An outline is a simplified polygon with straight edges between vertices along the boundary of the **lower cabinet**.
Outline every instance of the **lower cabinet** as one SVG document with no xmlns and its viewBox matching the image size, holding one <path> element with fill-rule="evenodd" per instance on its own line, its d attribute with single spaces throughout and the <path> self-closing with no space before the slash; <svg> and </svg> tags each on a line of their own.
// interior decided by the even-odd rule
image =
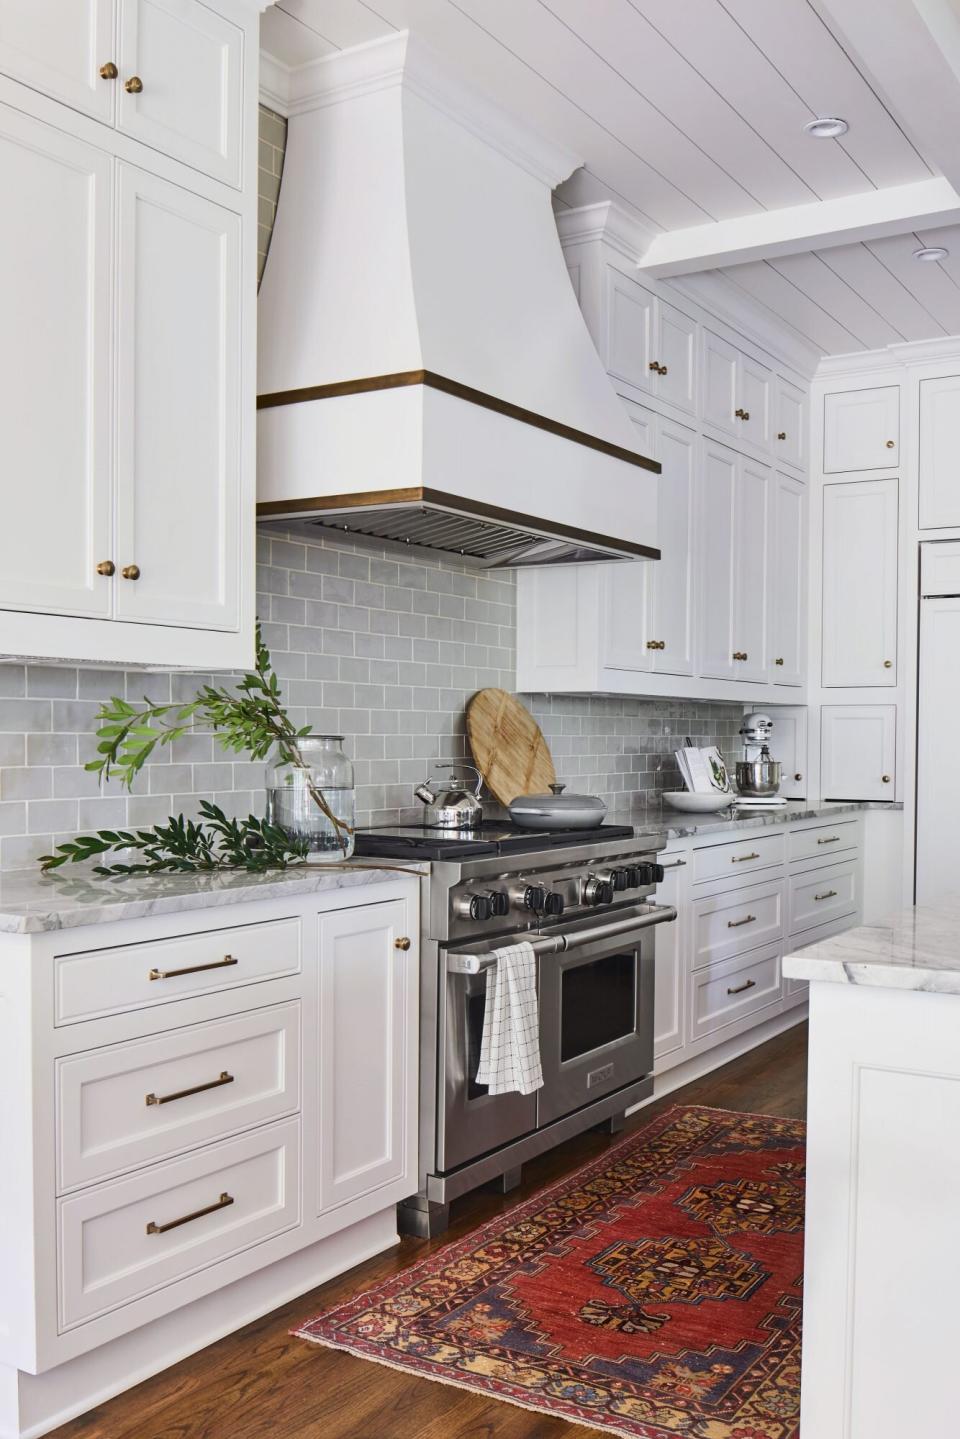
<svg viewBox="0 0 960 1439">
<path fill-rule="evenodd" d="M 660 1072 L 683 1058 L 685 993 L 684 976 L 684 941 L 688 919 L 683 910 L 683 872 L 689 864 L 683 853 L 669 851 L 659 856 L 666 875 L 657 890 L 656 903 L 674 906 L 678 911 L 678 921 L 657 927 L 655 957 L 654 1054 L 656 1072 Z"/>
<path fill-rule="evenodd" d="M 195 1302 L 247 1280 L 276 1304 L 299 1290 L 287 1260 L 309 1250 L 302 1287 L 348 1267 L 396 1239 L 394 1205 L 417 1189 L 419 894 L 416 876 L 390 876 L 368 886 L 231 905 L 229 926 L 217 908 L 33 935 L 0 935 L 0 1067 L 5 1095 L 4 1158 L 17 1186 L 0 1188 L 0 1382 L 17 1385 L 16 1370 L 38 1375 L 96 1349 L 96 1373 L 129 1372 L 128 1351 L 110 1347 L 178 1310 L 178 1322 L 225 1332 L 234 1311 L 192 1310 Z"/>
<path fill-rule="evenodd" d="M 891 705 L 824 706 L 821 712 L 821 792 L 825 800 L 892 801 L 896 795 L 896 728 L 897 706 Z"/>
</svg>

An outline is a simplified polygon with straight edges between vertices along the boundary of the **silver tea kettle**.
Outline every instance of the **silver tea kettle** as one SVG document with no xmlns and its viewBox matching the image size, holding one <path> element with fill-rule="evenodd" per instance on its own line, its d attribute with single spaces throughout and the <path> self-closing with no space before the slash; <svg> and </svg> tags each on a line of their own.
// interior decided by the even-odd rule
<svg viewBox="0 0 960 1439">
<path fill-rule="evenodd" d="M 448 789 L 434 790 L 432 777 L 415 788 L 414 794 L 427 808 L 425 823 L 430 827 L 457 829 L 472 829 L 480 825 L 482 818 L 482 807 L 479 796 L 482 785 L 482 776 L 475 766 L 464 762 L 436 765 L 437 769 L 454 771 Z M 456 772 L 471 769 L 476 776 L 476 785 L 472 790 L 466 782 L 461 783 Z"/>
</svg>

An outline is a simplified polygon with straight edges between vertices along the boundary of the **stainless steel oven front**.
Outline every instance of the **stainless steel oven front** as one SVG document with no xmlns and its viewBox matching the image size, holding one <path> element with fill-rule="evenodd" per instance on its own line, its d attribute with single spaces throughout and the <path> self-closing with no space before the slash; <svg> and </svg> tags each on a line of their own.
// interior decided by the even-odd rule
<svg viewBox="0 0 960 1439">
<path fill-rule="evenodd" d="M 528 933 L 450 948 L 445 953 L 440 1033 L 437 1132 L 437 1168 L 445 1173 L 549 1124 L 649 1074 L 653 1065 L 654 945 L 655 924 L 673 918 L 676 911 L 647 904 L 610 914 L 608 920 L 582 919 L 541 934 Z M 540 1039 L 544 1086 L 534 1094 L 491 1095 L 476 1080 L 486 996 L 486 978 L 496 947 L 523 939 L 562 947 L 561 952 L 541 953 L 537 957 Z"/>
</svg>

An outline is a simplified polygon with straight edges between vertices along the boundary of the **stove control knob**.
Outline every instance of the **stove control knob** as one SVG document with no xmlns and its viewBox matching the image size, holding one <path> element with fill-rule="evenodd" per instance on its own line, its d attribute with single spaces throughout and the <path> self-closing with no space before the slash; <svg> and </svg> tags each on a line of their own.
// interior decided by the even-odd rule
<svg viewBox="0 0 960 1439">
<path fill-rule="evenodd" d="M 615 892 L 621 892 L 629 887 L 629 871 L 625 868 L 615 868 L 610 873 L 608 878 Z"/>
<path fill-rule="evenodd" d="M 636 865 L 626 866 L 624 871 L 626 878 L 625 888 L 630 889 L 640 887 L 642 882 L 641 873 L 641 867 Z"/>
<path fill-rule="evenodd" d="M 612 902 L 614 895 L 613 887 L 609 880 L 596 876 L 592 876 L 584 882 L 582 897 L 584 905 L 594 907 Z"/>
<path fill-rule="evenodd" d="M 640 884 L 646 887 L 655 885 L 663 881 L 665 874 L 663 866 L 657 863 L 646 863 L 639 866 L 640 874 Z"/>
<path fill-rule="evenodd" d="M 474 921 L 484 921 L 490 919 L 494 913 L 490 896 L 486 894 L 477 894 L 461 897 L 457 903 L 457 909 L 460 916 Z"/>
<path fill-rule="evenodd" d="M 564 900 L 563 895 L 558 892 L 553 891 L 545 893 L 544 902 L 542 907 L 545 915 L 553 917 L 558 917 L 562 915 L 564 910 Z"/>
<path fill-rule="evenodd" d="M 524 909 L 537 912 L 545 910 L 546 892 L 543 886 L 537 885 L 528 885 L 523 887 L 520 893 L 520 901 Z"/>
<path fill-rule="evenodd" d="M 664 866 L 658 863 L 653 863 L 650 867 L 652 871 L 652 883 L 658 884 L 664 881 L 665 877 L 665 870 Z"/>
<path fill-rule="evenodd" d="M 491 891 L 485 896 L 489 903 L 491 916 L 496 917 L 501 917 L 506 916 L 509 912 L 509 897 L 506 891 Z"/>
</svg>

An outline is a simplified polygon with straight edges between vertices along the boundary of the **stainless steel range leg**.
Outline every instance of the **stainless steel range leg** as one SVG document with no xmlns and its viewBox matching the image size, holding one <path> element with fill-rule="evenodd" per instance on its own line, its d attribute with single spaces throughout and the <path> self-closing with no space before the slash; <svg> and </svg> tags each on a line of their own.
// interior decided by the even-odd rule
<svg viewBox="0 0 960 1439">
<path fill-rule="evenodd" d="M 522 1165 L 506 1170 L 499 1178 L 496 1182 L 497 1187 L 502 1194 L 507 1194 L 519 1187 L 522 1181 Z"/>
<path fill-rule="evenodd" d="M 450 1225 L 450 1207 L 448 1203 L 436 1203 L 417 1195 L 397 1205 L 397 1223 L 399 1233 L 425 1239 L 431 1239 L 444 1233 Z"/>
<path fill-rule="evenodd" d="M 608 1134 L 617 1134 L 624 1130 L 626 1115 L 625 1111 L 621 1111 L 611 1116 L 595 1127 L 596 1132 Z"/>
</svg>

